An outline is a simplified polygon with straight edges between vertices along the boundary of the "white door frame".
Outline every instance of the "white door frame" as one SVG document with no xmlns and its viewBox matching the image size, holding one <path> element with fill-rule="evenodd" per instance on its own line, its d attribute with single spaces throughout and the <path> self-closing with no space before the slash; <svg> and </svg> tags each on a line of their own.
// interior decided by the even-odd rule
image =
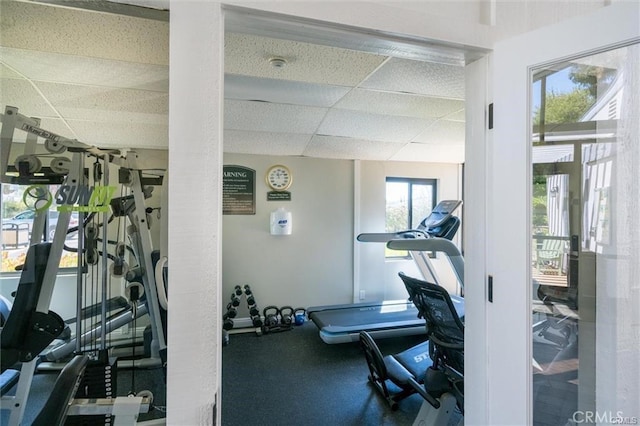
<svg viewBox="0 0 640 426">
<path fill-rule="evenodd" d="M 468 151 L 486 145 L 486 154 L 467 158 L 467 182 L 473 182 L 464 193 L 468 199 L 471 189 L 483 191 L 484 196 L 467 203 L 467 211 L 473 212 L 477 235 L 469 231 L 467 240 L 481 237 L 486 243 L 469 245 L 465 253 L 468 259 L 466 275 L 485 282 L 481 290 L 467 296 L 465 383 L 466 393 L 465 424 L 526 425 L 532 422 L 532 399 L 530 287 L 530 217 L 531 177 L 529 131 L 529 77 L 531 68 L 584 54 L 610 49 L 640 38 L 640 2 L 618 2 L 591 13 L 498 43 L 488 59 L 490 71 L 484 87 L 492 87 L 488 102 L 493 104 L 493 130 L 487 130 L 484 139 L 468 140 Z M 488 301 L 487 279 L 490 274 L 493 280 L 493 302 Z M 487 107 L 473 112 L 484 116 Z M 482 71 L 475 70 L 477 76 L 482 77 Z M 480 297 L 484 297 L 484 303 L 477 303 Z M 486 182 L 486 188 L 478 187 Z"/>
</svg>

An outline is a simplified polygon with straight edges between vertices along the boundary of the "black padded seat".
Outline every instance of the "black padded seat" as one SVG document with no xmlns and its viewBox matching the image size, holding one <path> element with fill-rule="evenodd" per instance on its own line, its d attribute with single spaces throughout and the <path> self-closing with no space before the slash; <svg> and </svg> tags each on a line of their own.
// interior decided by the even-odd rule
<svg viewBox="0 0 640 426">
<path fill-rule="evenodd" d="M 87 355 L 76 355 L 62 370 L 55 383 L 50 396 L 32 424 L 34 426 L 64 425 L 70 403 L 74 397 L 82 378 L 89 359 Z"/>
<path fill-rule="evenodd" d="M 410 378 L 416 379 L 416 377 L 410 372 L 396 359 L 392 355 L 388 355 L 383 358 L 387 373 L 388 378 L 398 386 L 402 387 L 408 383 Z"/>
<path fill-rule="evenodd" d="M 360 331 L 359 336 L 361 346 L 365 354 L 370 373 L 368 377 L 370 382 L 389 404 L 392 410 L 396 410 L 400 400 L 420 391 L 419 387 L 423 383 L 425 371 L 431 364 L 431 360 L 428 356 L 428 342 L 424 342 L 406 350 L 400 354 L 383 356 L 371 335 L 366 331 Z M 401 390 L 393 393 L 386 384 L 389 380 Z"/>
<path fill-rule="evenodd" d="M 0 375 L 0 395 L 4 395 L 10 390 L 17 384 L 19 380 L 20 372 L 17 370 L 11 369 L 3 371 Z"/>
<path fill-rule="evenodd" d="M 400 353 L 391 355 L 395 361 L 400 363 L 413 376 L 421 382 L 427 368 L 432 365 L 432 361 L 429 355 L 429 342 L 425 341 L 406 350 Z"/>
</svg>

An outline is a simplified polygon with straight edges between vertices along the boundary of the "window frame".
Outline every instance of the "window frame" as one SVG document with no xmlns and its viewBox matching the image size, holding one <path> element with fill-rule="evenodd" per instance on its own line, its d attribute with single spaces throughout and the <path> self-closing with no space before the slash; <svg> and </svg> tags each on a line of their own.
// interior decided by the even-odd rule
<svg viewBox="0 0 640 426">
<path fill-rule="evenodd" d="M 431 211 L 437 205 L 438 185 L 438 180 L 434 178 L 396 177 L 398 176 L 387 176 L 385 180 L 385 230 L 387 223 L 387 209 L 388 207 L 386 195 L 386 190 L 389 183 L 407 183 L 407 223 L 410 228 L 413 229 L 413 185 L 431 186 L 432 190 L 432 200 Z M 393 251 L 386 249 L 385 252 L 385 260 L 402 260 L 412 258 L 408 252 L 400 251 Z M 391 256 L 390 253 L 397 253 Z"/>
</svg>

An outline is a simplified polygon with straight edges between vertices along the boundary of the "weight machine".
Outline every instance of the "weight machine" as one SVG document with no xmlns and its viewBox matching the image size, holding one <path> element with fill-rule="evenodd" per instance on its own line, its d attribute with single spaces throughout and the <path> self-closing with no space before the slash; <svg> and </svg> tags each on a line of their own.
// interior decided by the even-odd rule
<svg viewBox="0 0 640 426">
<path fill-rule="evenodd" d="M 29 185 L 23 200 L 37 212 L 15 301 L 0 335 L 2 346 L 2 372 L 11 371 L 10 367 L 17 362 L 22 363 L 14 397 L 3 396 L 1 408 L 11 410 L 9 425 L 20 425 L 34 373 L 41 361 L 59 361 L 67 359 L 73 354 L 90 353 L 92 357 L 109 350 L 108 334 L 146 314 L 150 321 L 151 337 L 151 358 L 144 360 L 136 360 L 123 365 L 137 367 L 166 366 L 166 259 L 153 249 L 150 231 L 150 213 L 154 210 L 145 206 L 145 199 L 150 197 L 153 185 L 162 184 L 162 176 L 150 176 L 137 167 L 136 152 L 97 148 L 53 133 L 39 127 L 41 120 L 21 115 L 15 107 L 7 106 L 2 117 L 0 161 L 2 183 Z M 65 322 L 49 308 L 63 250 L 75 251 L 77 255 L 77 282 L 76 335 L 56 345 L 54 340 L 61 337 L 65 328 Z M 73 400 L 67 414 L 110 414 L 116 416 L 116 424 L 127 418 L 132 419 L 149 408 L 151 399 L 147 394 L 139 397 L 92 402 Z M 111 285 L 110 276 L 126 280 L 126 292 L 131 301 L 126 308 L 111 314 L 107 301 Z M 86 277 L 89 270 L 94 284 L 101 280 L 100 289 L 95 291 L 99 304 L 99 320 L 94 323 L 95 308 L 84 309 Z M 111 241 L 107 226 L 113 219 L 127 217 L 129 244 Z M 78 211 L 79 218 L 77 248 L 68 247 L 65 241 L 72 211 Z M 53 240 L 48 242 L 48 233 L 44 233 L 49 207 L 56 203 L 59 215 Z M 128 189 L 129 194 L 113 197 L 114 188 L 109 185 L 109 165 L 118 167 L 118 182 Z M 23 145 L 14 142 L 15 130 L 26 131 L 26 141 Z M 55 198 L 43 185 L 61 185 Z M 138 265 L 128 267 L 127 258 L 133 258 Z M 21 155 L 15 155 L 12 149 L 22 145 Z M 92 168 L 87 167 L 86 160 L 93 160 Z M 110 254 L 110 246 L 115 244 L 114 254 Z M 44 144 L 38 144 L 38 138 L 45 139 Z M 50 158 L 48 167 L 42 164 Z M 94 220 L 102 216 L 101 223 Z"/>
</svg>

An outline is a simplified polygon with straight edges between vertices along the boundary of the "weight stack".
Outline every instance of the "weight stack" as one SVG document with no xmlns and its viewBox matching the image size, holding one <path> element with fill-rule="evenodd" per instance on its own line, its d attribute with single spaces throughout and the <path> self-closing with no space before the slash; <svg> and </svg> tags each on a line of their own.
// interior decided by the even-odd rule
<svg viewBox="0 0 640 426">
<path fill-rule="evenodd" d="M 76 393 L 75 398 L 115 398 L 117 389 L 117 369 L 116 360 L 110 361 L 106 349 L 99 352 L 98 359 L 90 360 L 85 370 L 83 378 Z M 66 426 L 96 426 L 100 425 L 111 426 L 116 419 L 110 415 L 84 415 L 82 416 L 68 416 L 65 423 Z"/>
</svg>

